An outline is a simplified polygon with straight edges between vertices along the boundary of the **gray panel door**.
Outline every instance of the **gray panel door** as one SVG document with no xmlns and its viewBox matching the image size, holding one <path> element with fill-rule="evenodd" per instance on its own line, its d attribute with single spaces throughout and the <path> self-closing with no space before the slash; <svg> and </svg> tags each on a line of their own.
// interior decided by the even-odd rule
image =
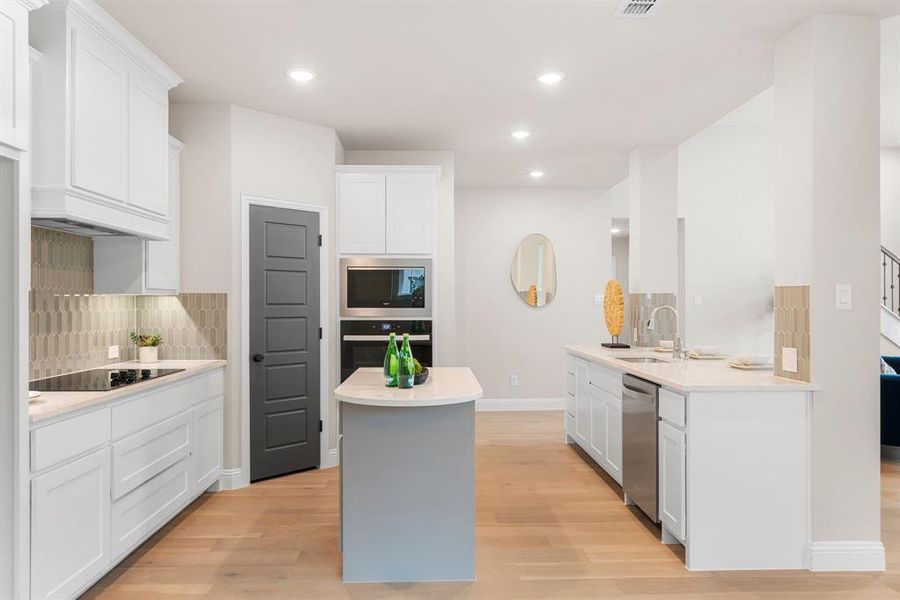
<svg viewBox="0 0 900 600">
<path fill-rule="evenodd" d="M 320 464 L 319 428 L 320 410 L 320 360 L 319 217 L 317 213 L 256 206 L 250 206 L 250 257 L 250 387 L 251 481 L 315 467 Z"/>
</svg>

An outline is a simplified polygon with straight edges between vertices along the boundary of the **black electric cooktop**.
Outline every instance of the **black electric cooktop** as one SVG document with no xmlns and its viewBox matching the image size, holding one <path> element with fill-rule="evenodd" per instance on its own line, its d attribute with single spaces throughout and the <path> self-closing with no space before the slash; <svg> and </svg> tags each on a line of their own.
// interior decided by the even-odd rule
<svg viewBox="0 0 900 600">
<path fill-rule="evenodd" d="M 78 372 L 31 381 L 29 385 L 29 390 L 42 392 L 59 391 L 107 391 L 176 373 L 184 371 L 184 369 L 93 369 L 86 371 Z"/>
</svg>

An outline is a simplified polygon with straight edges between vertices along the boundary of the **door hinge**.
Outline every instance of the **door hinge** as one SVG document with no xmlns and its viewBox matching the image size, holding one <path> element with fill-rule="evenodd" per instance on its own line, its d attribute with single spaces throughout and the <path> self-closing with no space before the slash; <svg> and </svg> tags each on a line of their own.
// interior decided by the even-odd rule
<svg viewBox="0 0 900 600">
<path fill-rule="evenodd" d="M 318 237 L 318 246 L 321 247 L 322 247 L 323 243 L 323 238 L 322 234 L 319 234 Z"/>
<path fill-rule="evenodd" d="M 323 421 L 321 420 L 319 420 L 319 432 L 323 432 Z"/>
<path fill-rule="evenodd" d="M 320 341 L 322 338 L 323 340 L 323 328 L 321 327 L 319 327 L 319 331 L 318 332 Z"/>
</svg>

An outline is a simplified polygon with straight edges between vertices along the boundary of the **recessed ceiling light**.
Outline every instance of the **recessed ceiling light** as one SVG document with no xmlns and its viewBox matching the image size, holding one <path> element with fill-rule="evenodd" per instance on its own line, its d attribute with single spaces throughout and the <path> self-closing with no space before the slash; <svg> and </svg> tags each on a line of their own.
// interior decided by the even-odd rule
<svg viewBox="0 0 900 600">
<path fill-rule="evenodd" d="M 531 135 L 530 131 L 522 129 L 518 129 L 511 132 L 512 137 L 518 140 L 522 140 L 525 139 Z"/>
<path fill-rule="evenodd" d="M 539 179 L 543 177 L 545 173 L 543 172 L 545 171 L 537 170 L 533 170 L 529 173 L 531 177 L 535 179 Z"/>
<path fill-rule="evenodd" d="M 621 229 L 616 227 L 614 227 L 610 229 L 610 232 L 613 234 L 617 234 L 621 232 Z"/>
<path fill-rule="evenodd" d="M 565 74 L 557 71 L 541 72 L 536 76 L 536 80 L 541 83 L 547 85 L 555 85 L 564 80 Z"/>
<path fill-rule="evenodd" d="M 292 79 L 299 82 L 307 82 L 311 81 L 317 77 L 317 75 L 314 71 L 304 68 L 293 68 L 287 71 L 287 75 Z"/>
</svg>

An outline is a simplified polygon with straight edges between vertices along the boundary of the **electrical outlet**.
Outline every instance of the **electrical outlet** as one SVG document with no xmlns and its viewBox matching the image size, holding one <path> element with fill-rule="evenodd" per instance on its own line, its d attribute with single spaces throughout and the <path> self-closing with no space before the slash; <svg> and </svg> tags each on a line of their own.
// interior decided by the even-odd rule
<svg viewBox="0 0 900 600">
<path fill-rule="evenodd" d="M 519 379 L 518 374 L 510 374 L 509 378 L 509 382 L 511 386 L 518 386 L 519 384 Z"/>
<path fill-rule="evenodd" d="M 784 347 L 782 350 L 782 369 L 787 372 L 796 373 L 798 370 L 797 349 L 792 347 Z"/>
<path fill-rule="evenodd" d="M 117 345 L 112 345 L 108 347 L 108 359 L 118 359 L 120 355 L 119 346 Z"/>
<path fill-rule="evenodd" d="M 604 295 L 602 294 L 595 294 L 593 300 L 594 306 L 603 306 L 604 304 Z"/>
</svg>

